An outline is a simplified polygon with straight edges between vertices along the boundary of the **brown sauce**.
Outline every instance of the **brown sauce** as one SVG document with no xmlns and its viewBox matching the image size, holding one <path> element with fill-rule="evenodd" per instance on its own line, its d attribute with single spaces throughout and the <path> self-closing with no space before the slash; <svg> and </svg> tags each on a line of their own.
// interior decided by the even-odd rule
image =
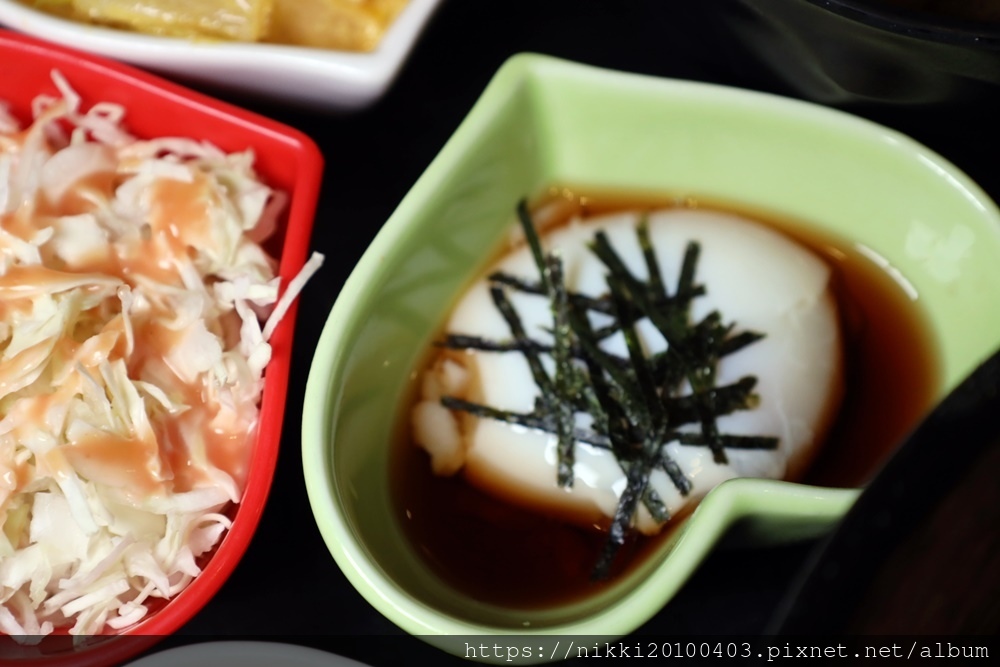
<svg viewBox="0 0 1000 667">
<path fill-rule="evenodd" d="M 428 455 L 404 435 L 400 437 L 390 473 L 396 510 L 405 533 L 431 569 L 450 585 L 477 600 L 515 609 L 537 609 L 572 602 L 600 591 L 636 566 L 671 533 L 669 527 L 653 538 L 633 534 L 618 555 L 612 577 L 600 583 L 590 579 L 606 537 L 600 529 L 585 529 L 502 501 L 465 482 L 461 475 L 438 477 L 431 472 Z M 843 403 L 826 443 L 802 481 L 825 486 L 854 487 L 864 484 L 883 464 L 898 443 L 932 405 L 939 387 L 939 369 L 935 346 L 923 316 L 906 290 L 870 256 L 849 243 L 774 217 L 712 202 L 707 208 L 730 211 L 768 224 L 813 250 L 831 266 L 845 349 L 845 389 Z M 557 225 L 576 213 L 592 216 L 620 210 L 703 206 L 702 201 L 672 197 L 611 194 L 576 195 L 571 191 L 555 190 L 539 204 L 553 214 L 551 225 Z M 408 435 L 409 403 L 401 417 L 399 433 Z"/>
</svg>

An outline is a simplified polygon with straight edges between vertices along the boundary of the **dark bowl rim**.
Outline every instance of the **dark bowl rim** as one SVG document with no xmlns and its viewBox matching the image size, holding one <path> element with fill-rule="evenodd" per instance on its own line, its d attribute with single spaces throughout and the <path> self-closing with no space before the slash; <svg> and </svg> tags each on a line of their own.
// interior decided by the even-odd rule
<svg viewBox="0 0 1000 667">
<path fill-rule="evenodd" d="M 983 50 L 1000 50 L 1000 24 L 988 24 L 974 21 L 934 16 L 926 13 L 881 3 L 877 0 L 804 0 L 810 4 L 871 27 L 918 40 L 931 41 Z"/>
</svg>

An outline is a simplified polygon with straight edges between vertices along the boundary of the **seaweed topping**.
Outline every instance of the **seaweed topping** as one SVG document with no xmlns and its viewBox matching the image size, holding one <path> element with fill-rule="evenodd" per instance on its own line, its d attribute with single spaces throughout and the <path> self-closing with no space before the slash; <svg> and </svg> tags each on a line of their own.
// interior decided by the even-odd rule
<svg viewBox="0 0 1000 667">
<path fill-rule="evenodd" d="M 608 531 L 608 539 L 592 574 L 596 580 L 607 576 L 641 503 L 659 524 L 671 519 L 665 504 L 649 483 L 651 472 L 662 469 L 680 494 L 689 495 L 693 485 L 665 448 L 669 442 L 709 448 L 716 464 L 727 464 L 727 449 L 775 449 L 779 443 L 775 437 L 721 434 L 715 419 L 739 410 L 753 409 L 758 403 L 755 376 L 746 376 L 731 385 L 716 385 L 718 360 L 761 339 L 763 334 L 747 331 L 736 334 L 717 311 L 694 323 L 689 312 L 692 301 L 705 294 L 705 287 L 695 281 L 700 246 L 694 241 L 687 245 L 674 292 L 669 293 L 650 238 L 647 219 L 643 216 L 636 229 L 648 276 L 644 281 L 628 270 L 603 231 L 598 231 L 589 247 L 607 268 L 607 292 L 597 298 L 571 292 L 564 283 L 562 262 L 556 254 L 545 254 L 525 201 L 516 210 L 540 276 L 534 281 L 500 272 L 489 275 L 492 299 L 511 331 L 508 340 L 490 340 L 468 335 L 449 335 L 438 344 L 446 348 L 500 352 L 517 351 L 525 357 L 540 393 L 530 414 L 506 411 L 448 396 L 440 399 L 447 408 L 552 433 L 557 439 L 557 483 L 564 487 L 572 487 L 575 447 L 578 442 L 612 451 L 627 480 Z M 551 344 L 530 338 L 506 294 L 512 290 L 548 297 L 552 315 Z M 641 347 L 635 324 L 647 318 L 668 342 L 665 350 L 647 357 Z M 610 354 L 601 347 L 600 342 L 621 331 L 627 347 L 627 357 Z M 595 329 L 587 316 L 591 311 L 612 317 L 612 323 Z M 589 429 L 578 428 L 575 417 L 579 412 L 591 416 Z M 555 371 L 550 374 L 542 362 L 543 354 L 551 357 Z"/>
</svg>

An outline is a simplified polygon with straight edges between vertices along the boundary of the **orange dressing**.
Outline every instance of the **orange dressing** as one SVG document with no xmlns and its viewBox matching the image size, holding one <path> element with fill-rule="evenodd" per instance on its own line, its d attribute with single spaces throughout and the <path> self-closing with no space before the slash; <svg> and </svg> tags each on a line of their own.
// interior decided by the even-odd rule
<svg viewBox="0 0 1000 667">
<path fill-rule="evenodd" d="M 236 483 L 242 488 L 246 480 L 250 449 L 249 445 L 256 429 L 251 429 L 250 433 L 242 432 L 233 432 L 220 429 L 210 428 L 205 431 L 207 459 L 215 467 L 225 471 L 232 476 Z"/>
<path fill-rule="evenodd" d="M 69 331 L 54 343 L 57 356 L 91 370 L 105 360 L 125 359 L 130 378 L 156 383 L 170 399 L 187 407 L 174 415 L 156 406 L 153 411 L 154 442 L 107 433 L 59 447 L 48 462 L 58 472 L 63 457 L 84 476 L 123 488 L 134 494 L 161 493 L 167 487 L 183 492 L 211 482 L 195 460 L 182 433 L 198 433 L 203 440 L 206 461 L 231 475 L 240 487 L 245 479 L 251 433 L 231 432 L 209 426 L 219 408 L 206 405 L 207 395 L 200 382 L 185 384 L 166 360 L 185 335 L 159 322 L 173 318 L 174 313 L 156 311 L 155 304 L 151 312 L 132 316 L 134 346 L 129 355 L 124 317 L 119 313 L 79 340 Z M 198 248 L 212 245 L 212 206 L 218 203 L 213 196 L 211 180 L 206 174 L 195 172 L 191 181 L 160 177 L 147 191 L 148 227 L 136 243 L 111 245 L 109 250 L 81 260 L 71 271 L 42 265 L 13 265 L 0 278 L 0 319 L 16 322 L 31 314 L 35 295 L 77 289 L 81 279 L 111 288 L 115 277 L 134 287 L 143 278 L 174 286 L 183 286 L 177 260 L 186 261 Z M 32 203 L 0 217 L 0 228 L 26 242 L 61 217 L 91 212 L 112 199 L 129 166 L 123 160 L 118 171 L 101 168 L 80 178 L 53 200 L 41 195 Z M 47 343 L 43 341 L 0 364 L 0 396 L 4 392 Z M 43 422 L 55 399 L 70 400 L 73 394 L 60 391 L 46 396 L 29 397 L 18 407 L 28 424 Z M 239 322 L 206 323 L 213 332 L 235 331 L 223 342 L 228 346 L 238 341 Z M 22 144 L 27 132 L 3 139 L 5 147 Z"/>
<path fill-rule="evenodd" d="M 22 240 L 26 241 L 32 238 L 39 230 L 32 218 L 25 209 L 18 209 L 0 216 L 0 228 L 14 236 Z"/>
<path fill-rule="evenodd" d="M 0 153 L 48 160 L 39 172 L 38 194 L 30 201 L 15 200 L 16 211 L 0 214 L 0 252 L 14 251 L 14 264 L 4 262 L 0 278 L 0 346 L 13 334 L 40 332 L 32 346 L 16 353 L 12 347 L 0 365 L 0 417 L 10 426 L 0 468 L 0 528 L 17 550 L 27 547 L 36 491 L 53 479 L 65 490 L 74 477 L 110 489 L 118 501 L 149 509 L 148 499 L 210 487 L 237 498 L 245 483 L 256 426 L 257 384 L 245 388 L 206 369 L 219 348 L 228 352 L 240 343 L 241 316 L 233 311 L 190 326 L 176 311 L 173 295 L 183 293 L 191 280 L 215 280 L 202 270 L 212 249 L 231 250 L 228 239 L 214 232 L 231 209 L 227 184 L 220 185 L 211 170 L 191 162 L 190 180 L 153 175 L 145 170 L 147 159 L 174 158 L 170 146 L 135 144 L 124 149 L 90 140 L 61 152 L 59 146 L 45 144 L 52 126 L 74 127 L 65 99 L 46 109 L 24 130 L 0 136 Z M 54 623 L 59 633 L 78 616 L 91 635 L 101 632 L 104 619 L 46 611 L 51 598 L 38 602 L 33 582 L 30 594 L 38 619 Z M 150 583 L 143 576 L 127 573 L 130 590 L 117 600 L 130 600 Z M 172 594 L 161 590 L 143 602 L 154 614 Z M 208 353 L 191 368 L 187 349 L 205 344 Z M 225 391 L 248 403 L 229 414 Z M 173 584 L 178 566 L 168 554 L 162 566 Z M 137 424 L 129 429 L 130 417 L 119 414 L 123 393 Z M 56 441 L 54 447 L 28 448 L 40 436 Z M 222 341 L 201 341 L 201 325 Z M 196 557 L 200 567 L 211 557 L 211 550 Z M 223 252 L 221 256 L 244 264 L 238 254 Z M 76 421 L 93 411 L 95 424 Z M 236 488 L 221 479 L 218 470 L 231 476 Z M 187 156 L 179 155 L 178 167 L 187 169 Z M 109 537 L 102 526 L 95 540 Z"/>
<path fill-rule="evenodd" d="M 167 234 L 185 244 L 193 246 L 209 241 L 211 220 L 209 208 L 210 198 L 209 180 L 203 175 L 199 174 L 190 182 L 173 179 L 161 179 L 154 184 L 150 193 L 151 204 L 149 221 L 153 231 Z"/>
<path fill-rule="evenodd" d="M 161 493 L 165 486 L 154 469 L 159 468 L 159 458 L 156 443 L 135 438 L 125 438 L 117 434 L 101 432 L 61 447 L 63 454 L 71 465 L 84 476 L 109 486 L 122 488 L 129 494 L 140 498 Z"/>
<path fill-rule="evenodd" d="M 90 173 L 80 178 L 70 187 L 65 190 L 57 201 L 52 201 L 43 196 L 38 199 L 35 212 L 37 216 L 66 216 L 77 215 L 93 211 L 99 202 L 107 202 L 113 193 L 117 178 L 117 174 L 110 170 L 99 170 Z"/>
</svg>

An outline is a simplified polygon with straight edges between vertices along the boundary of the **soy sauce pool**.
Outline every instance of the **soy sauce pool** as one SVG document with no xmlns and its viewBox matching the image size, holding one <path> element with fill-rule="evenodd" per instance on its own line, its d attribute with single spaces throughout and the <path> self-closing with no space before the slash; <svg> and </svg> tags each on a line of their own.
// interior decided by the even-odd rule
<svg viewBox="0 0 1000 667">
<path fill-rule="evenodd" d="M 830 266 L 833 292 L 837 301 L 844 351 L 844 399 L 826 443 L 800 482 L 834 487 L 855 487 L 864 484 L 882 465 L 896 445 L 932 405 L 939 385 L 939 363 L 931 331 L 908 285 L 885 268 L 879 257 L 865 248 L 775 216 L 698 199 L 554 189 L 533 207 L 543 232 L 576 217 L 591 217 L 620 211 L 685 207 L 719 210 L 755 220 L 785 234 L 821 257 Z M 405 406 L 390 472 L 396 514 L 409 540 L 431 570 L 452 587 L 475 600 L 511 609 L 537 610 L 575 602 L 606 589 L 642 563 L 682 523 L 684 516 L 674 518 L 657 536 L 631 535 L 617 555 L 609 578 L 595 582 L 591 576 L 606 541 L 604 526 L 582 527 L 503 501 L 466 482 L 461 475 L 438 477 L 431 472 L 429 457 L 406 436 L 410 404 Z"/>
</svg>

